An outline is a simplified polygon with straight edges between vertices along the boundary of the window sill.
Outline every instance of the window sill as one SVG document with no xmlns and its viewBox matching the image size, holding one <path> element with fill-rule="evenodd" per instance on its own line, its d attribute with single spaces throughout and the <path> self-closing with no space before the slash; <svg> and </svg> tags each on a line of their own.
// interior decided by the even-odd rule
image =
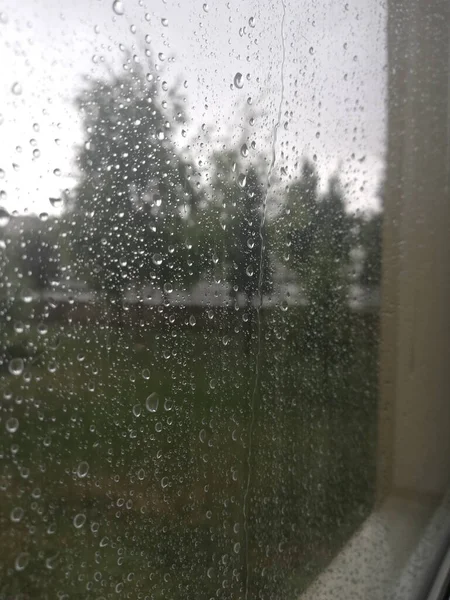
<svg viewBox="0 0 450 600">
<path fill-rule="evenodd" d="M 402 496 L 391 496 L 370 516 L 326 569 L 302 596 L 300 600 L 373 600 L 426 598 L 450 540 L 450 493 L 436 510 L 436 503 L 433 498 L 406 498 Z"/>
</svg>

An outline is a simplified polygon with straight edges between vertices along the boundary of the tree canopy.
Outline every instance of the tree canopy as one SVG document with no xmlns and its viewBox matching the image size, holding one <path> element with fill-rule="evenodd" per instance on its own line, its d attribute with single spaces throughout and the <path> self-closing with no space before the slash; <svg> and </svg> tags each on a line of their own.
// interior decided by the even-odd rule
<svg viewBox="0 0 450 600">
<path fill-rule="evenodd" d="M 75 216 L 77 227 L 73 239 L 78 261 L 95 286 L 110 293 L 121 294 L 133 282 L 151 281 L 158 286 L 187 285 L 194 276 L 194 271 L 187 269 L 188 249 L 189 212 L 197 200 L 192 181 L 192 165 L 183 156 L 176 142 L 184 119 L 182 99 L 176 87 L 170 88 L 152 69 L 146 74 L 141 66 L 136 63 L 128 72 L 99 80 L 87 80 L 84 88 L 75 100 L 82 117 L 87 139 L 78 154 L 79 181 L 74 193 L 71 208 Z"/>
<path fill-rule="evenodd" d="M 380 215 L 369 219 L 358 219 L 347 211 L 344 193 L 338 175 L 330 177 L 326 192 L 319 192 L 319 177 L 314 163 L 305 159 L 298 174 L 286 190 L 278 190 L 281 209 L 274 215 L 262 216 L 268 193 L 262 158 L 243 160 L 242 144 L 229 142 L 211 154 L 208 184 L 203 184 L 186 149 L 181 144 L 186 119 L 183 98 L 176 86 L 171 87 L 151 65 L 147 71 L 129 58 L 127 71 L 101 79 L 88 79 L 76 98 L 85 133 L 85 142 L 77 151 L 79 179 L 68 207 L 73 217 L 72 245 L 78 270 L 84 272 L 95 287 L 120 297 L 129 288 L 151 283 L 166 292 L 175 287 L 185 289 L 200 279 L 213 275 L 228 283 L 231 295 L 251 306 L 259 294 L 268 294 L 272 288 L 276 269 L 282 263 L 295 276 L 309 303 L 314 306 L 317 320 L 326 325 L 339 315 L 346 303 L 352 266 L 351 249 L 358 245 L 364 247 L 364 258 L 359 280 L 360 285 L 379 285 L 381 260 Z"/>
</svg>

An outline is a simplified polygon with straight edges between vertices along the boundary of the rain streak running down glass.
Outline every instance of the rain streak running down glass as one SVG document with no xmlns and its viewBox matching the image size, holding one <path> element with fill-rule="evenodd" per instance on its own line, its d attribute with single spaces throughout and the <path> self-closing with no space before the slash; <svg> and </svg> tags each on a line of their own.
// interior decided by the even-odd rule
<svg viewBox="0 0 450 600">
<path fill-rule="evenodd" d="M 366 0 L 245 1 L 109 0 L 7 0 L 1 9 L 0 288 L 0 521 L 0 597 L 30 599 L 298 599 L 372 511 L 375 499 L 379 296 L 385 141 L 385 9 L 383 3 Z"/>
</svg>

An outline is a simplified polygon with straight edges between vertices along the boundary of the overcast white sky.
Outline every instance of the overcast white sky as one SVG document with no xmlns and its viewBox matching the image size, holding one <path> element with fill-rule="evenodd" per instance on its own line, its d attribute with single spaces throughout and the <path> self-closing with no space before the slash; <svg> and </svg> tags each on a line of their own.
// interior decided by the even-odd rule
<svg viewBox="0 0 450 600">
<path fill-rule="evenodd" d="M 162 51 L 167 59 L 161 63 L 168 81 L 187 80 L 187 107 L 190 120 L 188 140 L 195 146 L 195 156 L 207 170 L 209 152 L 229 133 L 240 139 L 245 126 L 241 108 L 250 96 L 257 117 L 248 141 L 255 141 L 257 150 L 269 152 L 281 97 L 283 0 L 209 0 L 207 6 L 203 0 L 123 0 L 124 15 L 115 14 L 110 0 L 0 0 L 0 42 L 1 46 L 0 85 L 1 140 L 0 149 L 0 189 L 6 192 L 0 202 L 9 210 L 40 212 L 53 210 L 48 199 L 75 184 L 74 146 L 83 140 L 82 126 L 72 101 L 85 73 L 96 77 L 106 72 L 105 63 L 120 71 L 124 60 L 119 44 L 136 47 L 135 53 L 144 61 L 144 47 L 150 47 L 156 57 Z M 351 206 L 373 206 L 385 152 L 385 105 L 386 87 L 385 6 L 378 0 L 285 0 L 284 39 L 285 51 L 282 117 L 277 139 L 274 178 L 288 183 L 298 156 L 315 156 L 323 179 L 340 164 Z M 195 140 L 203 123 L 211 140 L 201 148 Z M 237 71 L 244 75 L 244 87 L 230 89 Z M 152 38 L 149 45 L 143 41 L 146 34 Z"/>
</svg>

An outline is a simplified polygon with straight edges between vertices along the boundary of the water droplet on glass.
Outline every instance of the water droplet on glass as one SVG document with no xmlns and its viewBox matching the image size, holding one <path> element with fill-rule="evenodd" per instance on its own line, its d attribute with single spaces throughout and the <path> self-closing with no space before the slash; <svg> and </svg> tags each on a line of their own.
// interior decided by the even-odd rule
<svg viewBox="0 0 450 600">
<path fill-rule="evenodd" d="M 166 488 L 169 484 L 169 480 L 168 477 L 163 477 L 161 480 L 161 484 L 162 488 Z"/>
<path fill-rule="evenodd" d="M 22 358 L 14 358 L 9 361 L 8 369 L 11 374 L 15 376 L 19 376 L 23 373 L 24 367 L 24 362 Z"/>
<path fill-rule="evenodd" d="M 14 330 L 15 332 L 20 334 L 21 333 L 24 331 L 24 326 L 22 322 L 20 321 L 16 321 L 14 324 Z"/>
<path fill-rule="evenodd" d="M 15 82 L 12 86 L 11 90 L 13 94 L 17 96 L 22 94 L 23 89 L 22 88 L 21 84 L 19 82 Z"/>
<path fill-rule="evenodd" d="M 86 515 L 82 513 L 80 513 L 76 515 L 73 520 L 73 524 L 75 528 L 80 529 L 85 524 L 86 520 Z"/>
<path fill-rule="evenodd" d="M 13 508 L 10 514 L 10 520 L 15 523 L 16 523 L 20 522 L 23 517 L 24 513 L 24 510 L 20 507 L 16 507 L 14 508 Z"/>
<path fill-rule="evenodd" d="M 41 335 L 46 335 L 48 332 L 48 326 L 44 323 L 39 323 L 37 327 L 38 334 Z"/>
<path fill-rule="evenodd" d="M 243 75 L 239 72 L 237 72 L 234 77 L 234 79 L 233 81 L 236 88 L 240 89 L 243 87 L 244 81 Z"/>
<path fill-rule="evenodd" d="M 23 552 L 18 555 L 17 556 L 15 560 L 15 567 L 16 571 L 20 571 L 24 570 L 27 566 L 29 561 L 29 557 L 30 557 L 29 553 Z"/>
<path fill-rule="evenodd" d="M 243 157 L 247 157 L 249 153 L 247 144 L 244 143 L 241 147 L 241 154 Z"/>
<path fill-rule="evenodd" d="M 150 373 L 149 369 L 145 368 L 142 371 L 142 376 L 145 380 L 149 380 L 150 378 Z"/>
<path fill-rule="evenodd" d="M 146 402 L 146 408 L 149 412 L 156 413 L 158 409 L 159 401 L 159 397 L 157 393 L 153 392 L 147 397 Z"/>
<path fill-rule="evenodd" d="M 27 304 L 31 303 L 33 299 L 33 293 L 30 289 L 26 288 L 22 290 L 20 296 L 22 301 Z"/>
<path fill-rule="evenodd" d="M 58 558 L 60 553 L 58 551 L 56 554 L 50 557 L 46 558 L 45 563 L 46 568 L 50 570 L 54 569 L 56 565 L 57 558 Z"/>
<path fill-rule="evenodd" d="M 63 203 L 62 198 L 49 198 L 50 202 L 50 203 L 53 207 L 54 208 L 61 208 L 61 207 Z"/>
<path fill-rule="evenodd" d="M 246 184 L 246 177 L 244 174 L 240 174 L 238 178 L 238 185 L 242 188 L 244 188 Z"/>
<path fill-rule="evenodd" d="M 56 523 L 51 523 L 47 529 L 47 533 L 50 535 L 51 535 L 55 533 L 57 528 Z"/>
<path fill-rule="evenodd" d="M 139 417 L 141 414 L 142 409 L 140 404 L 135 404 L 132 410 L 135 417 Z"/>
<path fill-rule="evenodd" d="M 53 174 L 58 177 L 61 175 L 61 170 L 59 168 L 55 168 L 53 171 Z"/>
<path fill-rule="evenodd" d="M 7 226 L 10 221 L 11 217 L 9 213 L 3 208 L 0 207 L 0 227 L 4 227 Z"/>
<path fill-rule="evenodd" d="M 13 417 L 12 417 L 7 420 L 5 425 L 6 429 L 9 433 L 14 433 L 18 430 L 19 426 L 19 422 L 17 418 Z"/>
<path fill-rule="evenodd" d="M 162 18 L 161 20 L 161 24 L 165 27 L 167 27 L 169 23 L 167 18 Z"/>
<path fill-rule="evenodd" d="M 255 19 L 254 17 L 250 17 L 248 22 L 250 27 L 254 28 L 255 26 Z"/>
<path fill-rule="evenodd" d="M 247 266 L 246 271 L 247 276 L 252 277 L 254 273 L 254 270 L 252 265 L 248 265 L 250 266 Z"/>
<path fill-rule="evenodd" d="M 204 3 L 203 6 L 204 13 L 205 12 L 207 13 L 209 11 L 209 7 L 207 3 Z"/>
<path fill-rule="evenodd" d="M 39 214 L 39 217 L 41 221 L 45 222 L 47 221 L 49 216 L 47 212 L 43 212 Z"/>
<path fill-rule="evenodd" d="M 314 54 L 314 49 L 315 48 L 311 47 L 309 49 L 309 54 L 312 55 Z"/>
<path fill-rule="evenodd" d="M 112 7 L 114 12 L 118 15 L 123 15 L 124 13 L 124 6 L 122 1 L 120 0 L 115 0 L 113 3 Z"/>
<path fill-rule="evenodd" d="M 189 319 L 189 323 L 192 327 L 196 325 L 196 319 L 194 315 L 190 315 Z"/>
<path fill-rule="evenodd" d="M 80 462 L 77 468 L 77 474 L 79 478 L 83 478 L 88 474 L 89 468 L 89 464 L 85 461 L 81 461 L 83 462 Z"/>
</svg>

